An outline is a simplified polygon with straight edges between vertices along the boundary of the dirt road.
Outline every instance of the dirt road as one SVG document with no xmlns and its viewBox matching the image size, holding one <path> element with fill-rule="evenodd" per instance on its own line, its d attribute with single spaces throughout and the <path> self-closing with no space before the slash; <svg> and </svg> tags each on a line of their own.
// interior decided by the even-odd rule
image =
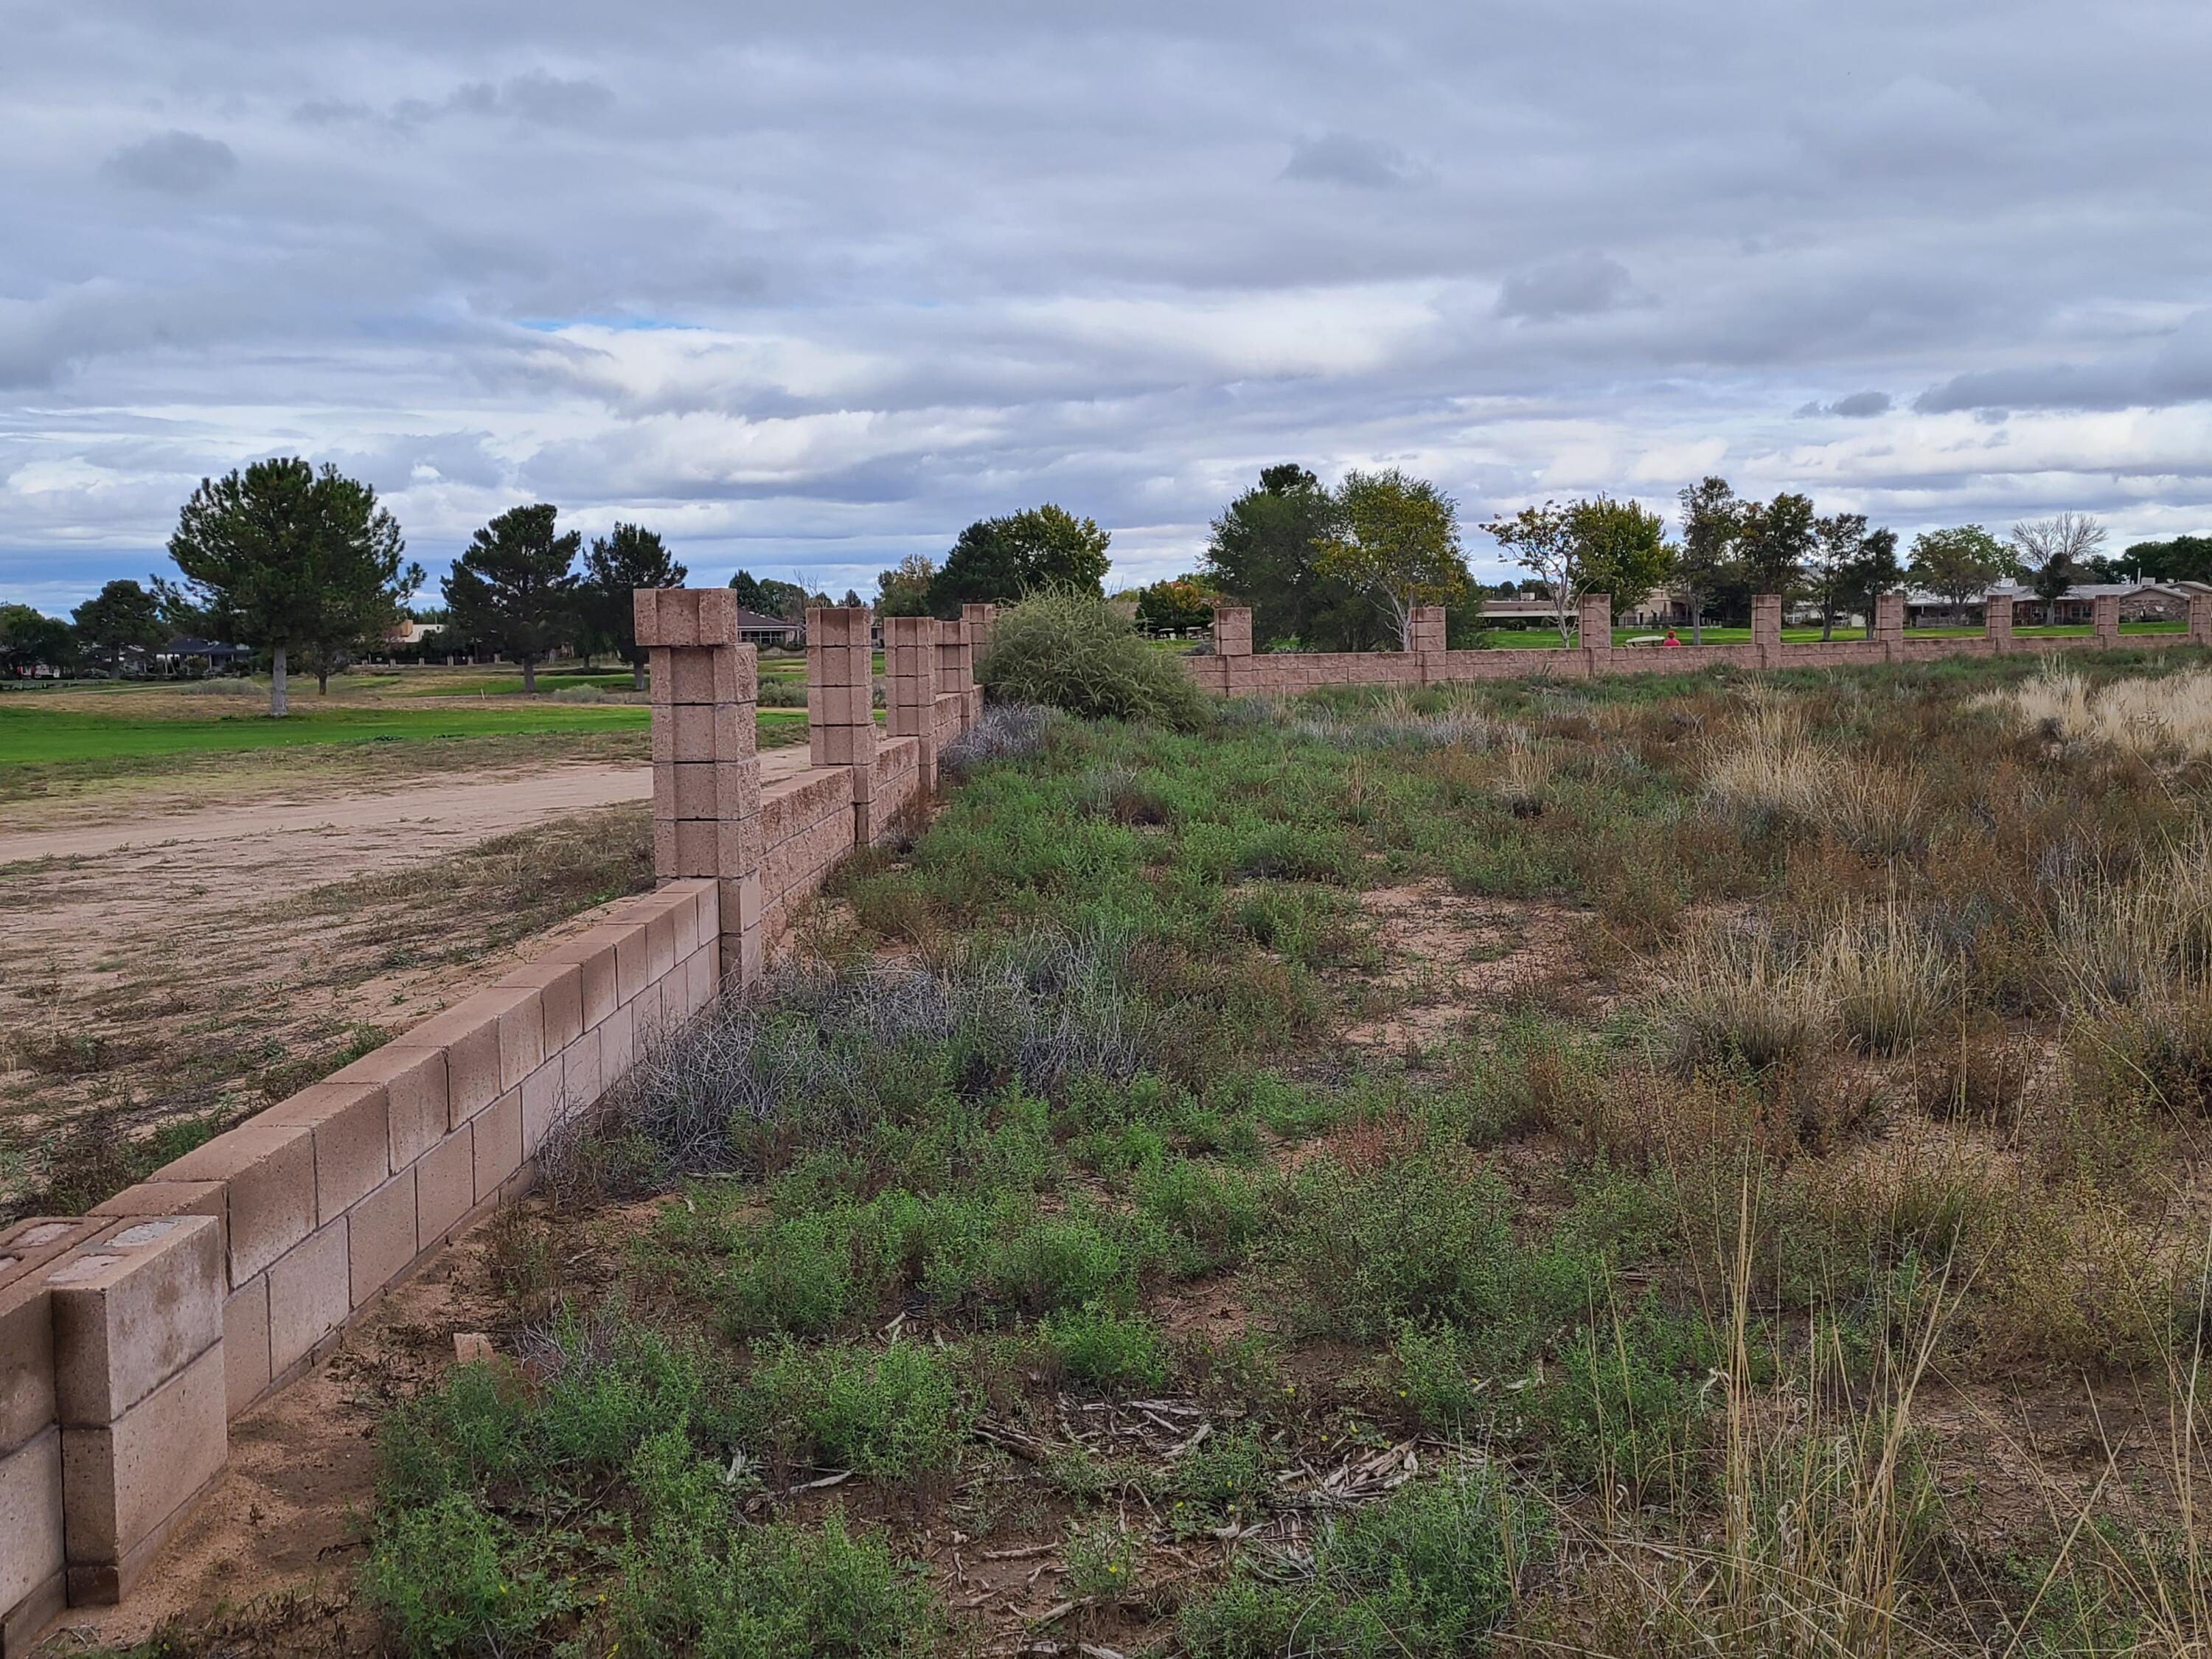
<svg viewBox="0 0 2212 1659">
<path fill-rule="evenodd" d="M 8 972 L 0 977 L 0 1213 L 56 1176 L 55 1130 L 104 1107 L 134 1134 L 186 1117 L 250 1110 L 295 1088 L 544 946 L 544 932 L 650 882 L 650 767 L 593 763 L 493 776 L 443 776 L 372 793 L 309 785 L 285 798 L 64 828 L 48 823 L 0 836 L 0 933 L 8 939 Z M 770 781 L 805 768 L 805 747 L 764 751 L 763 775 Z"/>
</svg>

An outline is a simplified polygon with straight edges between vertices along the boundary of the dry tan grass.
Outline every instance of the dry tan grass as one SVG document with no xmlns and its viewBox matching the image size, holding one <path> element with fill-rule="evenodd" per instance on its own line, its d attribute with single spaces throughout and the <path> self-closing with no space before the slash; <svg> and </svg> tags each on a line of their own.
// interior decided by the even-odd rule
<svg viewBox="0 0 2212 1659">
<path fill-rule="evenodd" d="M 2197 668 L 2163 677 L 2119 679 L 2094 689 L 2081 674 L 2053 659 L 2021 685 L 1978 697 L 1975 706 L 1996 709 L 2022 728 L 2055 741 L 2100 743 L 2148 758 L 2201 758 L 2212 754 L 2212 669 Z"/>
</svg>

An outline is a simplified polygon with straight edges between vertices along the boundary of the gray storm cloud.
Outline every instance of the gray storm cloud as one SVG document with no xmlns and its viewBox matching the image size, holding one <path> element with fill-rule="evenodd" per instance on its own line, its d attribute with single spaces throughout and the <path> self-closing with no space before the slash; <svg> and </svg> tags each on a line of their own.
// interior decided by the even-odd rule
<svg viewBox="0 0 2212 1659">
<path fill-rule="evenodd" d="M 1127 577 L 1188 568 L 1222 502 L 1269 462 L 1297 458 L 1327 475 L 1386 459 L 1436 477 L 1474 522 L 1532 499 L 1602 488 L 1667 509 L 1681 482 L 1721 471 L 1753 495 L 1793 487 L 1905 529 L 2066 507 L 2107 514 L 2118 538 L 2212 526 L 2212 326 L 2199 317 L 2208 130 L 2197 113 L 2212 12 L 2163 0 L 1763 9 L 1595 0 L 1574 9 L 1134 4 L 1087 15 L 961 0 L 926 9 L 641 0 L 616 16 L 578 2 L 297 12 L 277 31 L 246 0 L 21 9 L 0 62 L 0 220 L 33 233 L 0 238 L 0 596 L 56 605 L 157 564 L 177 505 L 201 476 L 274 452 L 338 461 L 378 485 L 433 573 L 485 516 L 532 495 L 591 528 L 629 516 L 661 524 L 696 572 L 812 570 L 841 592 L 908 551 L 939 551 L 968 519 L 1052 498 L 1107 523 Z"/>
</svg>

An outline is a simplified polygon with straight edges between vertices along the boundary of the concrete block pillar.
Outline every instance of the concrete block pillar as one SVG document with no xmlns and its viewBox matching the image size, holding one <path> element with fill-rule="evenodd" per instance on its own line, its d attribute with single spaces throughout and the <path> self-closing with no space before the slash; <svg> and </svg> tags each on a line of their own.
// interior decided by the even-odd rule
<svg viewBox="0 0 2212 1659">
<path fill-rule="evenodd" d="M 1236 696 L 1249 692 L 1255 682 L 1252 612 L 1249 607 L 1219 606 L 1214 607 L 1213 640 L 1215 653 L 1221 662 L 1224 678 L 1223 689 L 1226 695 Z"/>
<path fill-rule="evenodd" d="M 889 732 L 892 737 L 911 737 L 917 740 L 921 773 L 920 787 L 924 796 L 934 791 L 936 778 L 934 714 L 935 688 L 935 623 L 927 617 L 887 617 L 884 622 Z"/>
<path fill-rule="evenodd" d="M 1901 659 L 1905 613 L 1905 596 L 1901 592 L 1892 592 L 1878 594 L 1875 600 L 1874 635 L 1885 660 L 1894 661 Z"/>
<path fill-rule="evenodd" d="M 1446 624 L 1445 608 L 1442 606 L 1414 606 L 1409 617 L 1412 649 L 1420 682 L 1425 684 L 1438 684 L 1444 678 L 1446 669 Z"/>
<path fill-rule="evenodd" d="M 126 1593 L 191 1506 L 218 1479 L 228 1458 L 223 1310 L 226 1294 L 222 1220 L 209 1215 L 179 1215 L 126 1223 L 63 1258 L 45 1274 L 52 1306 L 55 1401 L 59 1425 L 69 1600 L 74 1605 L 112 1604 Z"/>
<path fill-rule="evenodd" d="M 2093 620 L 2096 641 L 2100 648 L 2115 648 L 2120 644 L 2118 599 L 2116 594 L 2096 595 L 2093 600 Z"/>
<path fill-rule="evenodd" d="M 814 766 L 849 768 L 858 845 L 872 843 L 876 828 L 872 816 L 878 735 L 872 705 L 873 686 L 871 614 L 866 608 L 811 608 L 806 611 L 810 757 Z"/>
<path fill-rule="evenodd" d="M 1584 593 L 1580 599 L 1578 610 L 1577 638 L 1588 674 L 1593 678 L 1609 671 L 1613 655 L 1612 635 L 1613 617 L 1611 595 L 1601 593 Z"/>
<path fill-rule="evenodd" d="M 1990 641 L 1993 650 L 2000 655 L 2013 649 L 2014 609 L 2012 596 L 2008 592 L 1992 592 L 1984 602 L 1984 636 Z"/>
<path fill-rule="evenodd" d="M 970 679 L 988 653 L 995 624 L 997 605 L 987 604 L 963 605 L 962 619 L 969 631 Z M 981 691 L 979 684 L 975 693 L 973 718 L 981 718 Z"/>
<path fill-rule="evenodd" d="M 967 621 L 939 621 L 935 624 L 936 654 L 935 658 L 936 694 L 940 698 L 953 697 L 957 726 L 964 730 L 980 714 L 980 694 L 973 677 L 974 656 Z"/>
<path fill-rule="evenodd" d="M 1752 624 L 1753 641 L 1760 667 L 1771 668 L 1780 666 L 1782 611 L 1782 597 L 1775 594 L 1753 595 L 1752 605 Z"/>
<path fill-rule="evenodd" d="M 2192 645 L 2212 646 L 2212 594 L 2192 592 L 2190 597 L 2188 609 L 2188 639 Z"/>
<path fill-rule="evenodd" d="M 639 589 L 635 593 L 636 638 L 648 650 L 655 811 L 655 866 L 659 880 L 710 878 L 717 880 L 720 937 L 719 969 L 724 978 L 743 984 L 757 976 L 763 959 L 761 795 L 756 738 L 757 663 L 754 647 L 738 643 L 734 594 L 718 589 Z"/>
</svg>

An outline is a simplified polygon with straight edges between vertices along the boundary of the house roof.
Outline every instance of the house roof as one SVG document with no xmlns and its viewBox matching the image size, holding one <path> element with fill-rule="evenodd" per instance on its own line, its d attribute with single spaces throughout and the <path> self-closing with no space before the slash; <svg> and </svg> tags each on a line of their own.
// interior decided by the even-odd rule
<svg viewBox="0 0 2212 1659">
<path fill-rule="evenodd" d="M 226 658 L 251 654 L 249 648 L 221 642 L 210 641 L 190 636 L 179 636 L 169 641 L 161 649 L 161 654 L 174 656 L 203 656 Z"/>
<path fill-rule="evenodd" d="M 2185 599 L 2194 592 L 2212 592 L 2212 585 L 2185 580 L 2075 584 L 2058 597 L 2069 600 L 2093 600 L 2100 597 L 2125 598 L 2146 592 L 2160 593 Z M 1957 602 L 1968 605 L 1981 605 L 1993 598 L 2008 597 L 2017 602 L 2040 600 L 2032 586 L 2008 580 Z M 1945 597 L 1923 590 L 1909 590 L 1905 597 L 1908 605 L 1950 605 L 1955 602 Z"/>
<path fill-rule="evenodd" d="M 740 631 L 795 631 L 800 625 L 784 618 L 766 616 L 740 606 L 737 614 L 737 625 Z"/>
</svg>

